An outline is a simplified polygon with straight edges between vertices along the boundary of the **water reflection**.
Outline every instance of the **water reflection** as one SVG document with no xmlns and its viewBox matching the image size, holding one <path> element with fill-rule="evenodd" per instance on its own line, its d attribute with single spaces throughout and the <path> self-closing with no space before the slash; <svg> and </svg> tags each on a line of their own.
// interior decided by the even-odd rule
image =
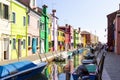
<svg viewBox="0 0 120 80">
<path fill-rule="evenodd" d="M 56 62 L 58 63 L 54 62 L 52 62 L 49 64 L 48 65 L 44 70 L 44 73 L 46 77 L 50 80 L 60 80 L 58 79 L 60 74 L 63 73 L 64 73 L 64 64 L 66 63 L 62 62 Z"/>
<path fill-rule="evenodd" d="M 48 78 L 42 73 L 38 73 L 37 75 L 33 76 L 32 76 L 28 79 L 25 80 L 48 80 Z"/>
<path fill-rule="evenodd" d="M 65 62 L 60 62 L 62 61 L 58 62 L 53 62 L 49 63 L 47 67 L 45 68 L 43 72 L 44 74 L 48 79 L 49 80 L 73 80 L 71 74 L 75 68 L 77 68 L 81 63 L 82 58 L 83 54 L 75 54 L 73 57 L 72 55 L 70 59 L 66 59 Z M 84 51 L 83 53 L 85 54 Z"/>
<path fill-rule="evenodd" d="M 74 56 L 70 59 L 68 59 L 64 62 L 53 62 L 49 63 L 47 67 L 45 68 L 43 72 L 44 72 L 45 76 L 49 79 L 47 80 L 68 80 L 66 79 L 72 80 L 68 78 L 72 77 L 70 76 L 74 69 L 79 65 L 80 65 L 80 63 L 81 55 L 78 54 Z"/>
</svg>

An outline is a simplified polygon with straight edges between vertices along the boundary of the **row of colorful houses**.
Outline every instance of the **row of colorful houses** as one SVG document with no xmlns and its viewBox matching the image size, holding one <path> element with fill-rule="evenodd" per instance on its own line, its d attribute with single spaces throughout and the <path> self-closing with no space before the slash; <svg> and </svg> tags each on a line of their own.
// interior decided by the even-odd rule
<svg viewBox="0 0 120 80">
<path fill-rule="evenodd" d="M 56 10 L 52 10 L 52 12 L 50 15 L 47 11 L 47 6 L 45 5 L 42 6 L 42 8 L 36 6 L 36 0 L 0 0 L 0 61 L 7 60 L 20 59 L 18 58 L 30 56 L 38 53 L 38 54 L 51 52 L 56 51 L 62 51 L 77 48 L 82 44 L 85 46 L 88 44 L 93 43 L 91 42 L 87 42 L 89 38 L 90 41 L 92 37 L 88 37 L 86 36 L 90 36 L 91 33 L 87 32 L 87 34 L 81 31 L 80 28 L 76 29 L 73 28 L 73 26 L 67 24 L 64 26 L 59 26 L 58 23 L 58 18 L 56 15 Z M 92 40 L 96 41 L 94 42 L 96 43 L 98 42 L 98 38 L 95 34 L 96 38 Z"/>
</svg>

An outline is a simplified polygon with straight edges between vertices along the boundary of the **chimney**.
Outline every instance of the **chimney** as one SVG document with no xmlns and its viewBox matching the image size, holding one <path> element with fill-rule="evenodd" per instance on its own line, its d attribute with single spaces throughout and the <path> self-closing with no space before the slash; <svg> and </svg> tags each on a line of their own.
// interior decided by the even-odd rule
<svg viewBox="0 0 120 80">
<path fill-rule="evenodd" d="M 37 4 L 36 6 L 36 0 L 30 0 L 30 6 L 32 9 L 36 8 Z"/>
<path fill-rule="evenodd" d="M 78 29 L 79 33 L 81 30 L 80 26 Z"/>
<path fill-rule="evenodd" d="M 54 9 L 52 10 L 53 16 L 55 16 L 56 10 Z"/>
<path fill-rule="evenodd" d="M 47 5 L 44 5 L 41 7 L 46 8 L 47 8 Z"/>
<path fill-rule="evenodd" d="M 65 24 L 66 28 L 68 25 L 69 24 Z"/>
<path fill-rule="evenodd" d="M 43 9 L 43 13 L 46 14 L 47 14 L 47 5 L 43 5 L 42 7 Z"/>
</svg>

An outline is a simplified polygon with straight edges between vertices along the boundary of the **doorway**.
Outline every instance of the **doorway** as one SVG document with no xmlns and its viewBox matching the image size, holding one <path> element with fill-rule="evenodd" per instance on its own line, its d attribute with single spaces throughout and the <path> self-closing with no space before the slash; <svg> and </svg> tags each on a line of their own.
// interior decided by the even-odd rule
<svg viewBox="0 0 120 80">
<path fill-rule="evenodd" d="M 4 49 L 3 47 L 4 51 L 3 49 L 4 53 L 4 60 L 8 60 L 9 58 L 9 38 L 5 38 L 3 39 Z"/>
<path fill-rule="evenodd" d="M 18 57 L 21 57 L 21 39 L 18 39 Z"/>
</svg>

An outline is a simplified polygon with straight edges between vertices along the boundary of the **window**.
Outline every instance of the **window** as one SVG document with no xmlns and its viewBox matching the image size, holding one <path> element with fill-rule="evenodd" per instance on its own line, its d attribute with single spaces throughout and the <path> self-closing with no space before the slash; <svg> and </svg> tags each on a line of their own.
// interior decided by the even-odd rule
<svg viewBox="0 0 120 80">
<path fill-rule="evenodd" d="M 28 14 L 28 25 L 30 22 L 30 16 Z"/>
<path fill-rule="evenodd" d="M 2 4 L 0 2 L 0 19 L 2 16 Z"/>
<path fill-rule="evenodd" d="M 25 46 L 26 43 L 24 38 L 23 41 L 23 49 L 27 48 L 25 47 L 26 45 Z"/>
<path fill-rule="evenodd" d="M 42 30 L 44 30 L 44 23 L 40 23 L 41 29 Z"/>
<path fill-rule="evenodd" d="M 36 38 L 36 46 L 38 46 L 38 38 Z"/>
<path fill-rule="evenodd" d="M 49 48 L 51 48 L 52 47 L 52 43 L 50 41 L 49 43 Z"/>
<path fill-rule="evenodd" d="M 39 19 L 37 22 L 37 26 L 39 29 Z"/>
<path fill-rule="evenodd" d="M 58 35 L 59 37 L 59 33 L 58 31 Z"/>
<path fill-rule="evenodd" d="M 28 46 L 30 46 L 30 40 L 31 42 L 30 37 L 30 36 L 28 36 Z"/>
<path fill-rule="evenodd" d="M 12 12 L 12 17 L 13 23 L 16 23 L 16 16 L 15 12 Z"/>
<path fill-rule="evenodd" d="M 60 43 L 62 42 L 58 41 L 58 45 L 62 44 Z"/>
<path fill-rule="evenodd" d="M 53 40 L 51 45 L 52 45 L 53 48 L 54 46 L 54 42 Z"/>
<path fill-rule="evenodd" d="M 48 34 L 50 34 L 50 28 L 48 28 Z"/>
<path fill-rule="evenodd" d="M 27 17 L 23 16 L 23 26 L 26 26 L 26 18 Z"/>
<path fill-rule="evenodd" d="M 3 4 L 3 11 L 4 9 L 3 14 L 3 18 L 8 19 L 8 13 L 9 15 L 8 11 L 9 13 L 8 5 Z"/>
<path fill-rule="evenodd" d="M 13 38 L 13 49 L 16 49 L 16 40 L 17 39 Z"/>
<path fill-rule="evenodd" d="M 63 32 L 62 35 L 63 36 L 65 36 Z"/>
</svg>

